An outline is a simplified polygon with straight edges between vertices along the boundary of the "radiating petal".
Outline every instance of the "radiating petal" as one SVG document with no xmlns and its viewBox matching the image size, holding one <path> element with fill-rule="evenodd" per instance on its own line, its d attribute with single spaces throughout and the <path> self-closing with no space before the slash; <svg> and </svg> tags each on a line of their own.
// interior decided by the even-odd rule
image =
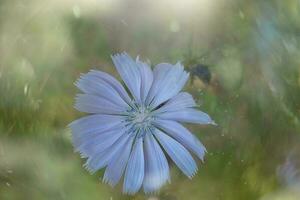
<svg viewBox="0 0 300 200">
<path fill-rule="evenodd" d="M 196 104 L 193 98 L 189 93 L 185 92 L 181 92 L 179 93 L 168 101 L 163 106 L 156 110 L 155 109 L 155 113 L 169 112 L 183 110 L 181 109 L 195 107 L 196 105 Z"/>
<path fill-rule="evenodd" d="M 103 151 L 109 147 L 118 139 L 124 134 L 125 134 L 126 129 L 124 127 L 120 126 L 119 127 L 115 127 L 111 130 L 104 132 L 90 134 L 89 136 L 85 137 L 83 137 L 80 141 L 80 145 L 74 147 L 76 151 L 80 152 L 82 157 L 88 157 L 92 155 L 96 152 L 98 152 Z"/>
<path fill-rule="evenodd" d="M 165 182 L 169 180 L 169 166 L 166 158 L 162 150 L 156 140 L 150 132 L 145 135 L 144 142 L 145 164 L 145 174 L 143 184 L 143 188 L 146 194 L 147 193 L 151 193 L 159 189 Z"/>
<path fill-rule="evenodd" d="M 171 158 L 177 166 L 181 169 L 184 174 L 190 178 L 191 178 L 196 174 L 197 170 L 197 166 L 193 158 L 190 154 L 182 145 L 172 138 L 164 133 L 157 129 L 155 129 L 155 135 L 160 143 Z"/>
<path fill-rule="evenodd" d="M 103 151 L 96 152 L 91 156 L 88 159 L 84 165 L 89 172 L 93 173 L 100 169 L 104 167 L 112 160 L 114 156 L 118 156 L 122 151 L 122 150 L 126 148 L 127 145 L 132 137 L 128 134 L 123 134 L 115 143 L 108 148 Z"/>
<path fill-rule="evenodd" d="M 116 90 L 123 100 L 129 104 L 132 102 L 132 101 L 128 94 L 124 88 L 121 83 L 112 76 L 104 72 L 96 70 L 92 70 L 90 71 L 94 73 L 94 75 L 108 83 L 108 84 Z"/>
<path fill-rule="evenodd" d="M 141 100 L 143 104 L 145 101 L 152 84 L 153 80 L 153 73 L 150 67 L 146 63 L 142 62 L 137 58 L 137 60 L 136 61 L 139 66 L 139 68 L 141 76 L 141 86 L 140 90 Z"/>
<path fill-rule="evenodd" d="M 159 90 L 169 71 L 172 69 L 173 65 L 172 65 L 168 63 L 161 63 L 157 65 L 156 65 L 153 72 L 153 82 L 146 99 L 146 104 L 149 105 L 153 100 L 156 94 Z"/>
<path fill-rule="evenodd" d="M 122 54 L 117 54 L 113 56 L 112 57 L 113 62 L 118 72 L 134 98 L 139 102 L 140 102 L 140 94 L 141 78 L 138 65 L 137 64 L 127 53 L 120 53 Z"/>
<path fill-rule="evenodd" d="M 124 149 L 122 149 L 117 155 L 112 158 L 107 167 L 104 174 L 103 181 L 111 185 L 111 186 L 115 186 L 120 180 L 123 174 L 130 155 L 131 150 L 134 137 L 131 137 L 129 141 L 127 143 Z"/>
<path fill-rule="evenodd" d="M 157 121 L 153 122 L 155 126 L 161 129 L 170 136 L 177 140 L 180 143 L 186 148 L 193 152 L 203 161 L 205 153 L 206 153 L 206 149 L 200 141 L 187 129 L 179 123 L 174 121 L 168 120 L 155 120 Z"/>
<path fill-rule="evenodd" d="M 87 94 L 91 94 L 94 95 L 99 96 L 108 100 L 119 106 L 128 107 L 128 103 L 131 101 L 127 93 L 121 84 L 111 76 L 103 72 L 93 70 L 81 76 L 81 77 L 75 84 L 80 90 Z"/>
<path fill-rule="evenodd" d="M 189 75 L 189 74 L 184 71 L 183 66 L 179 63 L 173 66 L 174 65 L 163 63 L 157 65 L 154 70 L 154 78 L 153 83 L 148 95 L 147 99 L 147 103 L 151 105 L 152 108 L 154 108 L 173 97 L 174 96 L 182 89 L 188 79 Z"/>
<path fill-rule="evenodd" d="M 157 65 L 156 65 L 153 72 L 153 82 L 146 99 L 146 104 L 148 105 L 152 102 L 154 97 L 159 90 L 168 73 L 172 68 L 173 67 L 171 64 L 165 63 L 161 63 Z"/>
<path fill-rule="evenodd" d="M 157 118 L 162 119 L 173 120 L 181 122 L 193 123 L 202 124 L 211 124 L 215 125 L 215 123 L 209 116 L 209 115 L 201 111 L 195 109 L 189 108 L 185 108 L 187 109 L 177 111 L 160 113 L 156 115 Z"/>
<path fill-rule="evenodd" d="M 119 127 L 123 122 L 124 118 L 122 116 L 112 115 L 98 114 L 94 114 L 96 115 L 91 115 L 83 117 L 72 122 L 69 126 L 71 128 L 72 132 L 72 137 L 73 145 L 76 147 L 80 145 L 84 142 L 88 140 L 92 135 L 99 134 L 112 129 L 115 127 Z"/>
<path fill-rule="evenodd" d="M 135 143 L 127 165 L 124 179 L 123 192 L 129 194 L 133 194 L 137 192 L 140 188 L 142 184 L 144 177 L 144 159 L 143 142 L 143 138 L 142 137 L 138 138 L 137 138 Z"/>
<path fill-rule="evenodd" d="M 121 115 L 125 113 L 128 108 L 119 106 L 110 101 L 106 99 L 95 95 L 85 94 L 79 94 L 76 96 L 76 100 L 75 107 L 78 111 L 89 113 L 106 114 L 110 114 L 115 115 L 113 114 Z"/>
</svg>

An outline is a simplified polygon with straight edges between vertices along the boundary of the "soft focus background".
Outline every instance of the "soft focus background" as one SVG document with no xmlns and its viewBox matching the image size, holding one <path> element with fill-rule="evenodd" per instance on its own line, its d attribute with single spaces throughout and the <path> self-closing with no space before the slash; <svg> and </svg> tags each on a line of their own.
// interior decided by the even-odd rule
<svg viewBox="0 0 300 200">
<path fill-rule="evenodd" d="M 7 200 L 61 200 L 105 199 L 194 200 L 296 200 L 300 199 L 300 5 L 300 0 L 243 0 L 147 0 L 0 0 L 0 199 Z M 205 163 L 200 165 L 199 173 L 190 181 L 173 165 L 171 172 L 173 183 L 166 185 L 158 195 L 146 196 L 142 193 L 132 196 L 122 195 L 120 185 L 114 189 L 101 183 L 102 170 L 95 175 L 91 175 L 81 167 L 84 162 L 79 155 L 74 153 L 70 140 L 70 132 L 67 128 L 68 123 L 83 115 L 73 109 L 73 98 L 78 91 L 73 84 L 78 77 L 92 68 L 106 71 L 113 74 L 119 78 L 111 62 L 110 54 L 126 51 L 133 56 L 140 55 L 143 60 L 150 60 L 153 65 L 162 62 L 176 63 L 180 59 L 192 76 L 185 89 L 191 92 L 204 111 L 208 113 L 218 123 L 218 127 L 188 126 L 206 146 L 208 150 Z"/>
</svg>

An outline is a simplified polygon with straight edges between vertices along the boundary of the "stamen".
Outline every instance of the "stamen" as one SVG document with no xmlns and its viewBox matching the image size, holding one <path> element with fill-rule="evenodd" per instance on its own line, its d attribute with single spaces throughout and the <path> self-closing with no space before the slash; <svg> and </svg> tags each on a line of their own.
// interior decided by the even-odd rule
<svg viewBox="0 0 300 200">
<path fill-rule="evenodd" d="M 132 128 L 130 130 L 131 133 L 135 134 L 139 137 L 144 137 L 146 131 L 151 125 L 152 119 L 153 121 L 153 116 L 151 115 L 151 111 L 148 107 L 143 105 L 135 104 L 136 108 L 130 108 L 127 110 L 126 121 L 126 122 L 131 124 L 132 126 Z"/>
</svg>

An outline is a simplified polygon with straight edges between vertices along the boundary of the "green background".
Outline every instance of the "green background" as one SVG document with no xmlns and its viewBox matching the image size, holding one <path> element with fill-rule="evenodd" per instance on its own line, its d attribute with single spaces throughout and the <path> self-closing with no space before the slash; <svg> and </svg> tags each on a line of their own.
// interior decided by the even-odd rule
<svg viewBox="0 0 300 200">
<path fill-rule="evenodd" d="M 159 1 L 127 0 L 0 0 L 0 199 L 35 200 L 52 199 L 59 200 L 106 199 L 111 200 L 122 199 L 177 200 L 187 199 L 220 200 L 278 200 L 292 200 L 300 199 L 300 126 L 299 122 L 300 102 L 300 0 L 255 0 L 251 1 L 233 0 L 163 0 Z M 109 72 L 119 78 L 111 62 L 110 54 L 125 51 L 132 56 L 140 55 L 143 60 L 151 60 L 152 65 L 162 62 L 175 63 L 179 60 L 183 62 L 187 70 L 192 71 L 200 65 L 207 65 L 212 77 L 209 85 L 200 80 L 201 74 L 194 73 L 185 89 L 193 95 L 202 110 L 208 113 L 218 123 L 218 127 L 191 125 L 187 126 L 204 143 L 208 150 L 205 163 L 198 163 L 200 168 L 196 176 L 191 181 L 186 177 L 173 165 L 171 171 L 171 183 L 162 188 L 159 194 L 146 196 L 141 192 L 134 196 L 121 195 L 121 185 L 113 189 L 101 182 L 102 171 L 92 176 L 81 166 L 84 162 L 73 150 L 67 125 L 73 120 L 84 115 L 73 108 L 74 96 L 78 91 L 73 84 L 80 75 L 93 68 Z"/>
</svg>

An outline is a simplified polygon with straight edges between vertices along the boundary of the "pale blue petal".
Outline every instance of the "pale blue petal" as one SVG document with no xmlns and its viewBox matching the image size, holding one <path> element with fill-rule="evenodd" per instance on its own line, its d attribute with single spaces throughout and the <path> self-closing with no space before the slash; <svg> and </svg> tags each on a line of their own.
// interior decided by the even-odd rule
<svg viewBox="0 0 300 200">
<path fill-rule="evenodd" d="M 95 135 L 112 129 L 115 127 L 119 127 L 124 119 L 122 116 L 110 115 L 98 114 L 94 114 L 96 115 L 92 115 L 86 116 L 72 122 L 69 126 L 71 128 L 72 134 L 73 145 L 76 147 L 83 143 L 83 142 L 88 140 L 92 135 Z"/>
<path fill-rule="evenodd" d="M 130 158 L 127 165 L 124 179 L 123 192 L 129 194 L 133 194 L 137 192 L 140 188 L 142 184 L 144 177 L 144 159 L 143 142 L 143 138 L 141 137 L 136 139 Z"/>
<path fill-rule="evenodd" d="M 137 64 L 129 55 L 125 53 L 120 53 L 122 54 L 117 54 L 112 56 L 112 59 L 115 66 L 118 72 L 134 98 L 139 102 L 140 102 L 140 94 L 141 78 L 138 65 Z"/>
<path fill-rule="evenodd" d="M 168 101 L 163 106 L 153 112 L 157 113 L 168 112 L 183 110 L 181 109 L 195 107 L 196 105 L 196 104 L 193 98 L 189 93 L 185 92 L 181 92 L 179 93 Z"/>
<path fill-rule="evenodd" d="M 99 96 L 108 100 L 114 103 L 119 106 L 128 107 L 128 102 L 130 102 L 130 99 L 128 95 L 123 87 L 119 82 L 109 75 L 103 72 L 93 70 L 81 76 L 81 77 L 75 84 L 79 89 L 85 93 Z"/>
<path fill-rule="evenodd" d="M 175 139 L 185 147 L 194 153 L 203 161 L 205 153 L 206 153 L 206 149 L 200 141 L 187 129 L 179 123 L 174 121 L 168 120 L 155 120 L 155 122 L 153 122 L 155 126 L 161 129 L 166 133 Z"/>
<path fill-rule="evenodd" d="M 156 117 L 160 118 L 161 119 L 173 120 L 181 122 L 193 123 L 202 124 L 213 124 L 214 126 L 215 122 L 209 117 L 209 115 L 201 111 L 195 109 L 189 108 L 185 108 L 187 109 L 171 112 L 166 112 L 157 114 Z"/>
<path fill-rule="evenodd" d="M 142 104 L 143 102 L 144 104 L 147 97 L 149 91 L 151 87 L 153 80 L 153 73 L 150 67 L 146 63 L 139 61 L 138 57 L 136 61 L 139 66 L 139 68 L 141 76 L 141 85 L 140 92 Z"/>
<path fill-rule="evenodd" d="M 118 156 L 118 154 L 122 152 L 122 150 L 126 148 L 126 146 L 132 137 L 129 136 L 129 134 L 123 134 L 115 143 L 108 148 L 101 152 L 102 148 L 99 152 L 95 152 L 92 156 L 90 156 L 84 165 L 89 172 L 93 173 L 109 164 L 111 160 L 112 160 L 114 156 Z"/>
<path fill-rule="evenodd" d="M 181 169 L 184 174 L 190 178 L 191 178 L 196 174 L 197 170 L 197 166 L 193 158 L 190 154 L 182 145 L 172 138 L 164 133 L 157 129 L 155 129 L 155 135 L 158 139 L 160 143 L 171 158 L 177 166 Z"/>
<path fill-rule="evenodd" d="M 145 193 L 152 193 L 156 191 L 170 179 L 169 174 L 169 166 L 166 158 L 163 151 L 162 150 L 156 140 L 150 132 L 145 135 L 144 143 L 145 163 L 145 174 L 143 184 L 143 188 Z"/>
<path fill-rule="evenodd" d="M 99 96 L 88 94 L 78 94 L 76 98 L 75 108 L 80 111 L 83 112 L 89 113 L 106 114 L 115 114 L 122 115 L 128 109 L 127 107 L 123 107 L 115 104 L 111 101 Z"/>
<path fill-rule="evenodd" d="M 182 89 L 188 79 L 189 75 L 189 74 L 184 71 L 183 66 L 179 63 L 173 66 L 171 64 L 171 66 L 167 64 L 160 64 L 155 67 L 154 72 L 154 80 L 152 86 L 150 90 L 151 92 L 148 101 L 149 104 L 150 102 L 151 107 L 154 108 L 173 97 L 174 96 Z"/>
<path fill-rule="evenodd" d="M 125 128 L 121 126 L 117 127 L 115 127 L 111 130 L 105 132 L 95 133 L 94 133 L 82 138 L 80 141 L 80 145 L 76 146 L 75 150 L 80 152 L 83 158 L 84 157 L 88 157 L 92 155 L 97 152 L 103 151 L 109 147 L 118 139 L 124 134 L 125 134 Z"/>
<path fill-rule="evenodd" d="M 134 137 L 131 137 L 124 148 L 117 154 L 111 160 L 108 165 L 105 171 L 105 173 L 103 179 L 104 182 L 110 184 L 108 185 L 114 186 L 119 182 L 123 174 L 127 163 L 129 158 L 132 147 L 132 142 L 133 144 Z"/>
<path fill-rule="evenodd" d="M 153 100 L 156 94 L 159 90 L 162 85 L 165 78 L 170 70 L 172 69 L 173 65 L 166 63 L 161 63 L 157 65 L 156 65 L 153 72 L 153 82 L 146 99 L 146 104 L 149 105 Z"/>
<path fill-rule="evenodd" d="M 123 100 L 129 104 L 132 102 L 132 101 L 128 94 L 124 88 L 121 83 L 112 76 L 104 72 L 103 72 L 96 70 L 91 70 L 95 75 L 96 76 L 107 82 L 108 84 L 116 90 Z"/>
</svg>

